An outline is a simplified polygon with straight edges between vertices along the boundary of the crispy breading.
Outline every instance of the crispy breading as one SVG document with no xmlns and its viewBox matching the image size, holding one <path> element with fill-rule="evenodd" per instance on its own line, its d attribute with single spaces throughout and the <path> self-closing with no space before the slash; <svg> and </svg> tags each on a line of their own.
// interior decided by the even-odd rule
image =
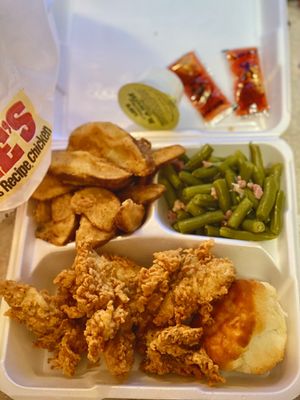
<svg viewBox="0 0 300 400">
<path fill-rule="evenodd" d="M 80 223 L 79 227 L 76 232 L 76 238 L 75 240 L 77 248 L 87 245 L 94 249 L 101 246 L 106 243 L 116 235 L 116 231 L 114 228 L 109 232 L 104 231 L 99 229 L 92 224 L 88 218 L 83 215 L 80 218 Z"/>
<path fill-rule="evenodd" d="M 93 225 L 102 231 L 110 232 L 114 230 L 115 226 L 115 218 L 120 208 L 121 203 L 117 196 L 110 191 L 102 188 L 90 187 L 77 191 L 73 196 L 71 202 L 71 206 L 75 213 L 85 215 Z"/>
<path fill-rule="evenodd" d="M 154 170 L 154 163 L 149 151 L 149 142 L 145 146 L 145 142 L 141 141 L 137 142 L 130 134 L 113 123 L 107 122 L 91 122 L 80 126 L 73 131 L 69 137 L 68 150 L 85 150 L 98 157 L 105 158 L 120 167 L 137 176 L 145 176 L 151 174 Z"/>
<path fill-rule="evenodd" d="M 88 320 L 86 324 L 86 328 L 84 333 L 88 347 L 88 352 L 87 356 L 89 360 L 95 363 L 99 360 L 104 350 L 105 343 L 114 338 L 122 325 L 125 323 L 128 313 L 121 304 L 115 308 L 112 300 L 110 300 L 107 305 L 106 309 L 100 309 L 95 312 Z"/>
<path fill-rule="evenodd" d="M 115 376 L 123 376 L 127 374 L 131 369 L 134 362 L 135 334 L 130 330 L 124 330 L 121 328 L 116 336 L 112 339 L 108 341 L 105 347 L 103 355 L 105 360 L 106 365 L 111 374 Z"/>
<path fill-rule="evenodd" d="M 145 210 L 143 205 L 134 203 L 131 199 L 126 199 L 121 205 L 115 217 L 115 223 L 118 229 L 122 231 L 127 233 L 131 233 L 138 229 L 142 224 L 145 214 Z"/>
<path fill-rule="evenodd" d="M 176 159 L 185 153 L 186 149 L 182 146 L 177 144 L 176 145 L 172 145 L 160 148 L 160 149 L 153 150 L 152 153 L 151 152 L 155 165 L 155 167 L 158 168 L 163 165 L 171 161 Z"/>
<path fill-rule="evenodd" d="M 86 151 L 77 150 L 79 151 L 61 151 L 53 154 L 52 160 L 49 171 L 64 182 L 79 186 L 88 186 L 92 185 L 114 190 L 120 189 L 127 185 L 130 181 L 132 174 L 109 161 L 105 159 L 97 157 Z"/>
<path fill-rule="evenodd" d="M 68 193 L 74 190 L 74 186 L 67 184 L 63 183 L 58 177 L 54 175 L 49 172 L 47 172 L 43 179 L 32 195 L 31 198 L 42 201 L 52 199 L 58 196 L 63 194 Z"/>
<path fill-rule="evenodd" d="M 166 189 L 164 185 L 160 184 L 152 183 L 147 184 L 143 185 L 142 184 L 134 185 L 129 186 L 118 193 L 118 195 L 122 201 L 129 198 L 133 200 L 135 203 L 140 204 L 146 205 L 154 201 L 163 195 Z"/>
<path fill-rule="evenodd" d="M 206 379 L 209 384 L 224 382 L 224 378 L 219 373 L 219 368 L 209 357 L 205 351 L 201 346 L 201 340 L 203 333 L 202 328 L 192 328 L 188 326 L 181 325 L 177 325 L 158 330 L 148 331 L 147 336 L 145 357 L 140 367 L 146 372 L 162 375 L 170 373 L 174 373 L 185 376 L 194 376 L 200 379 Z"/>
</svg>

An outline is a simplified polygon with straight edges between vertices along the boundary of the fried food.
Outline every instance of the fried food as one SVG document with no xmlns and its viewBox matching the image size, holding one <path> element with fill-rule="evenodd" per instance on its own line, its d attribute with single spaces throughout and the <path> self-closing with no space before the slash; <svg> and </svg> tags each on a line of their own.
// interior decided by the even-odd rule
<svg viewBox="0 0 300 400">
<path fill-rule="evenodd" d="M 118 229 L 126 233 L 132 233 L 141 226 L 144 218 L 145 212 L 143 205 L 134 203 L 131 199 L 126 199 L 121 205 L 116 215 L 115 219 L 115 223 Z"/>
<path fill-rule="evenodd" d="M 198 379 L 206 379 L 209 384 L 224 383 L 224 378 L 220 375 L 218 365 L 213 362 L 201 346 L 201 338 L 203 334 L 202 328 L 193 328 L 183 325 L 177 325 L 161 329 L 147 332 L 146 346 L 147 346 L 146 356 L 141 365 L 142 369 L 146 372 L 162 375 L 170 373 L 174 373 L 185 376 L 194 376 Z"/>
<path fill-rule="evenodd" d="M 77 214 L 82 214 L 86 216 L 95 227 L 102 231 L 110 232 L 114 230 L 115 224 L 115 218 L 120 208 L 120 202 L 117 196 L 104 188 L 90 187 L 78 191 L 73 195 L 71 203 L 72 210 Z"/>
<path fill-rule="evenodd" d="M 68 193 L 57 197 L 52 200 L 51 205 L 51 220 L 48 219 L 44 221 L 41 221 L 41 215 L 38 216 L 40 221 L 37 226 L 35 233 L 36 237 L 42 239 L 51 243 L 58 246 L 61 246 L 73 240 L 74 240 L 75 234 L 78 224 L 75 213 L 71 210 L 71 203 L 72 195 Z"/>
<path fill-rule="evenodd" d="M 264 374 L 276 366 L 284 357 L 287 335 L 287 330 L 284 313 L 278 301 L 276 290 L 269 283 L 252 280 L 236 280 L 231 286 L 227 295 L 215 303 L 212 315 L 214 322 L 205 332 L 204 347 L 212 359 L 224 370 L 241 372 L 251 374 Z"/>
<path fill-rule="evenodd" d="M 50 167 L 50 172 L 66 183 L 75 185 L 88 186 L 92 185 L 113 190 L 121 189 L 128 184 L 132 175 L 131 173 L 119 167 L 108 160 L 97 157 L 86 151 L 77 150 L 79 151 L 62 151 L 54 153 Z"/>
<path fill-rule="evenodd" d="M 94 249 L 101 246 L 106 243 L 116 235 L 116 231 L 117 230 L 113 229 L 109 232 L 99 229 L 92 224 L 88 218 L 82 215 L 80 219 L 80 223 L 79 227 L 76 232 L 76 238 L 75 240 L 77 248 L 84 246 L 88 246 Z"/>
<path fill-rule="evenodd" d="M 51 221 L 52 217 L 51 205 L 51 201 L 36 201 L 35 206 L 33 213 L 33 217 L 37 224 L 40 224 L 45 223 Z"/>
<path fill-rule="evenodd" d="M 183 146 L 179 145 L 171 145 L 155 150 L 153 150 L 151 154 L 153 158 L 155 165 L 156 169 L 163 165 L 178 158 L 184 154 L 185 153 L 185 149 Z"/>
<path fill-rule="evenodd" d="M 105 158 L 114 164 L 136 176 L 146 176 L 151 174 L 154 170 L 154 163 L 149 151 L 149 142 L 141 141 L 137 142 L 130 134 L 116 125 L 109 122 L 91 122 L 80 126 L 72 132 L 69 138 L 68 151 L 80 150 L 84 150 L 92 154 L 97 157 Z"/>
<path fill-rule="evenodd" d="M 124 189 L 120 192 L 118 194 L 121 200 L 123 201 L 129 198 L 133 200 L 135 203 L 140 204 L 146 205 L 152 202 L 161 197 L 166 190 L 165 186 L 161 184 L 151 183 L 144 185 L 140 184 L 136 185 L 132 185 Z"/>
<path fill-rule="evenodd" d="M 74 186 L 67 184 L 63 183 L 58 177 L 48 172 L 43 179 L 32 195 L 32 199 L 43 201 L 52 199 L 63 194 L 68 193 L 74 190 Z"/>
</svg>

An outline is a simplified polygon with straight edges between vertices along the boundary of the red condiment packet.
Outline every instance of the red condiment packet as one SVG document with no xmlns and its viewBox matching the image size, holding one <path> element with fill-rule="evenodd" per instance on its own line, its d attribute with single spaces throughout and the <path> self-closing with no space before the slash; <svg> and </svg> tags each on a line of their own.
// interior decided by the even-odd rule
<svg viewBox="0 0 300 400">
<path fill-rule="evenodd" d="M 256 47 L 251 47 L 247 48 L 242 48 L 231 50 L 226 50 L 225 54 L 228 61 L 235 80 L 234 85 L 234 93 L 236 105 L 236 109 L 235 110 L 236 114 L 240 116 L 266 112 L 269 110 L 269 106 L 266 95 L 263 76 L 260 64 L 258 51 Z"/>
<path fill-rule="evenodd" d="M 201 62 L 200 62 L 194 52 L 189 52 L 168 67 L 172 71 L 180 78 L 183 84 L 185 93 L 206 122 L 210 122 L 220 120 L 232 110 L 232 106 L 229 101 L 216 84 Z"/>
</svg>

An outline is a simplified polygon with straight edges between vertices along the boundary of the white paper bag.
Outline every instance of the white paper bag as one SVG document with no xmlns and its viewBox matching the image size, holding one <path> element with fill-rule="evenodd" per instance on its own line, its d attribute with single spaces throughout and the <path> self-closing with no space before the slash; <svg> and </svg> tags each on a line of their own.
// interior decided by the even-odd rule
<svg viewBox="0 0 300 400">
<path fill-rule="evenodd" d="M 0 7 L 0 211 L 11 210 L 27 200 L 41 181 L 49 166 L 51 157 L 51 145 L 53 114 L 53 99 L 58 70 L 58 49 L 54 31 L 46 4 L 43 0 L 0 0 Z"/>
</svg>

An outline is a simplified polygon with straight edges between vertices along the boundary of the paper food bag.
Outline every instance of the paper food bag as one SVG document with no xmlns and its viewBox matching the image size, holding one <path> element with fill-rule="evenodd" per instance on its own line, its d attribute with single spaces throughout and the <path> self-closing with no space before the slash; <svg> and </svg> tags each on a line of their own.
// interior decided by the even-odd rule
<svg viewBox="0 0 300 400">
<path fill-rule="evenodd" d="M 53 111 L 53 100 L 58 68 L 58 52 L 54 32 L 45 2 L 41 0 L 1 0 L 0 5 L 0 211 L 10 210 L 27 201 L 44 176 L 49 166 L 51 158 L 51 146 Z"/>
</svg>

